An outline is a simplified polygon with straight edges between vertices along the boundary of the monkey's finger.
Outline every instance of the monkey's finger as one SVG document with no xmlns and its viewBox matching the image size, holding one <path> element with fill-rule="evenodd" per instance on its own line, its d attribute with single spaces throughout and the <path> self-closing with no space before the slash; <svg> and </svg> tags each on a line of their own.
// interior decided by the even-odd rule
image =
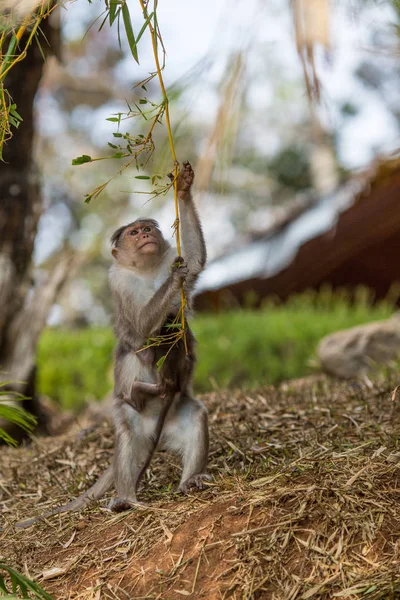
<svg viewBox="0 0 400 600">
<path fill-rule="evenodd" d="M 167 176 L 170 180 L 171 181 L 175 180 L 174 179 L 174 175 L 171 171 L 171 173 L 167 174 Z"/>
</svg>

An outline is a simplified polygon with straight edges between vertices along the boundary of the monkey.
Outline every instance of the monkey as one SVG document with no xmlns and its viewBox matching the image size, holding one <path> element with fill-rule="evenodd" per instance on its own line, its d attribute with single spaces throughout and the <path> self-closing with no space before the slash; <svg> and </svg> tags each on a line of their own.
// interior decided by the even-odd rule
<svg viewBox="0 0 400 600">
<path fill-rule="evenodd" d="M 180 286 L 183 281 L 188 311 L 191 309 L 193 287 L 206 262 L 206 248 L 200 220 L 190 192 L 195 175 L 189 162 L 185 162 L 177 180 L 183 251 L 185 259 L 176 255 L 176 250 L 165 240 L 156 221 L 148 218 L 140 218 L 119 228 L 111 237 L 112 253 L 115 260 L 109 271 L 109 281 L 116 308 L 114 331 L 117 339 L 114 357 L 114 397 L 113 416 L 115 435 L 115 446 L 112 464 L 92 487 L 78 498 L 40 517 L 19 523 L 16 527 L 28 527 L 39 519 L 63 512 L 79 510 L 101 497 L 115 485 L 117 494 L 107 506 L 112 511 L 128 510 L 137 504 L 137 484 L 153 453 L 155 442 L 160 436 L 160 447 L 178 453 L 182 459 L 182 474 L 178 489 L 185 494 L 194 488 L 203 489 L 204 483 L 209 477 L 205 472 L 208 460 L 209 435 L 207 410 L 204 404 L 192 395 L 192 379 L 195 360 L 194 351 L 194 338 L 191 330 L 187 328 L 188 355 L 184 355 L 181 345 L 171 349 L 171 357 L 165 360 L 165 369 L 158 374 L 156 365 L 159 355 L 164 349 L 146 348 L 145 343 L 148 338 L 158 336 L 177 315 L 180 305 Z M 162 396 L 172 394 L 171 407 L 167 406 Z"/>
<path fill-rule="evenodd" d="M 158 378 L 156 364 L 160 349 L 143 347 L 147 338 L 157 336 L 177 314 L 180 306 L 180 286 L 183 281 L 189 309 L 194 285 L 206 262 L 206 251 L 203 233 L 191 192 L 194 174 L 190 164 L 186 161 L 177 181 L 184 259 L 176 256 L 176 250 L 165 241 L 156 222 L 140 219 L 118 230 L 112 237 L 113 248 L 112 253 L 117 262 L 110 270 L 109 280 L 117 310 L 116 315 L 115 331 L 118 342 L 116 353 L 114 377 L 115 381 L 115 435 L 114 474 L 117 497 L 109 504 L 112 510 L 124 510 L 137 502 L 136 491 L 143 465 L 154 449 L 154 439 L 157 440 L 156 423 L 165 404 L 159 392 L 169 393 L 168 386 L 175 390 L 172 405 L 166 417 L 160 440 L 161 446 L 182 454 L 183 470 L 179 489 L 185 493 L 193 487 L 203 488 L 208 454 L 208 431 L 207 412 L 203 404 L 193 397 L 191 386 L 194 363 L 194 346 L 191 331 L 187 331 L 188 355 L 184 356 L 183 341 L 171 349 L 172 357 L 166 359 Z M 174 365 L 177 354 L 180 358 Z"/>
</svg>

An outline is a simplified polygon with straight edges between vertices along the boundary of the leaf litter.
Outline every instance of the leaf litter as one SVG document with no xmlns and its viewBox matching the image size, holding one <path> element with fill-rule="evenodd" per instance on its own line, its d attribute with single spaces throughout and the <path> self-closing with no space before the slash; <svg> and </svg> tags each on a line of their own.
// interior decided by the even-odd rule
<svg viewBox="0 0 400 600">
<path fill-rule="evenodd" d="M 37 438 L 18 449 L 2 448 L 0 463 L 1 518 L 7 529 L 0 535 L 0 559 L 43 583 L 55 599 L 181 599 L 185 597 L 211 599 L 325 600 L 335 598 L 375 600 L 400 599 L 400 419 L 398 381 L 393 373 L 374 381 L 338 382 L 319 376 L 250 391 L 216 391 L 202 397 L 209 409 L 211 437 L 209 473 L 214 477 L 204 492 L 183 497 L 175 492 L 179 477 L 179 462 L 175 456 L 158 452 L 139 496 L 147 504 L 117 516 L 106 510 L 107 498 L 79 513 L 55 515 L 26 530 L 15 530 L 12 524 L 72 499 L 89 487 L 111 462 L 113 443 L 112 427 L 106 422 L 79 432 L 75 427 L 55 438 Z"/>
</svg>

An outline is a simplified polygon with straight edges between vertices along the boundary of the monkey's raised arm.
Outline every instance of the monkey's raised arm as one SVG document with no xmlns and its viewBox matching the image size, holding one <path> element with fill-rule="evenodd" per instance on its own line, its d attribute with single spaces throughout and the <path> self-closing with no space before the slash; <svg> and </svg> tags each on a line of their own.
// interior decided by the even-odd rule
<svg viewBox="0 0 400 600">
<path fill-rule="evenodd" d="M 193 284 L 198 275 L 204 268 L 206 261 L 206 249 L 203 232 L 198 214 L 192 198 L 191 188 L 194 178 L 194 173 L 189 163 L 185 162 L 178 179 L 178 193 L 180 209 L 181 230 L 183 249 L 183 255 L 188 266 L 189 274 L 185 285 Z"/>
</svg>

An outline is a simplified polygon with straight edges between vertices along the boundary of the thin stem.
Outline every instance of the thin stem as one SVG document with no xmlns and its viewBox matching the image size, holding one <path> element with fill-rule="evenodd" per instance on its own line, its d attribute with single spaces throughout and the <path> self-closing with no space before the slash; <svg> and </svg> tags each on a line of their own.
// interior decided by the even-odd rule
<svg viewBox="0 0 400 600">
<path fill-rule="evenodd" d="M 173 139 L 169 111 L 169 102 L 164 83 L 158 54 L 157 43 L 157 32 L 149 20 L 149 27 L 151 36 L 153 51 L 159 82 L 163 97 L 165 110 L 165 116 L 171 154 L 174 161 L 174 191 L 175 219 L 174 228 L 175 230 L 178 254 L 181 255 L 180 219 L 179 218 L 179 206 L 177 184 L 177 180 L 179 173 L 179 164 L 176 156 Z M 182 327 L 182 332 L 185 331 L 184 309 L 186 301 L 183 283 L 181 284 L 181 299 L 182 313 L 181 317 Z M 139 0 L 145 20 L 149 19 L 148 18 L 147 8 L 143 0 Z M 154 12 L 156 16 L 157 0 L 155 0 L 154 7 Z M 186 336 L 183 334 L 184 340 L 186 349 Z"/>
</svg>

